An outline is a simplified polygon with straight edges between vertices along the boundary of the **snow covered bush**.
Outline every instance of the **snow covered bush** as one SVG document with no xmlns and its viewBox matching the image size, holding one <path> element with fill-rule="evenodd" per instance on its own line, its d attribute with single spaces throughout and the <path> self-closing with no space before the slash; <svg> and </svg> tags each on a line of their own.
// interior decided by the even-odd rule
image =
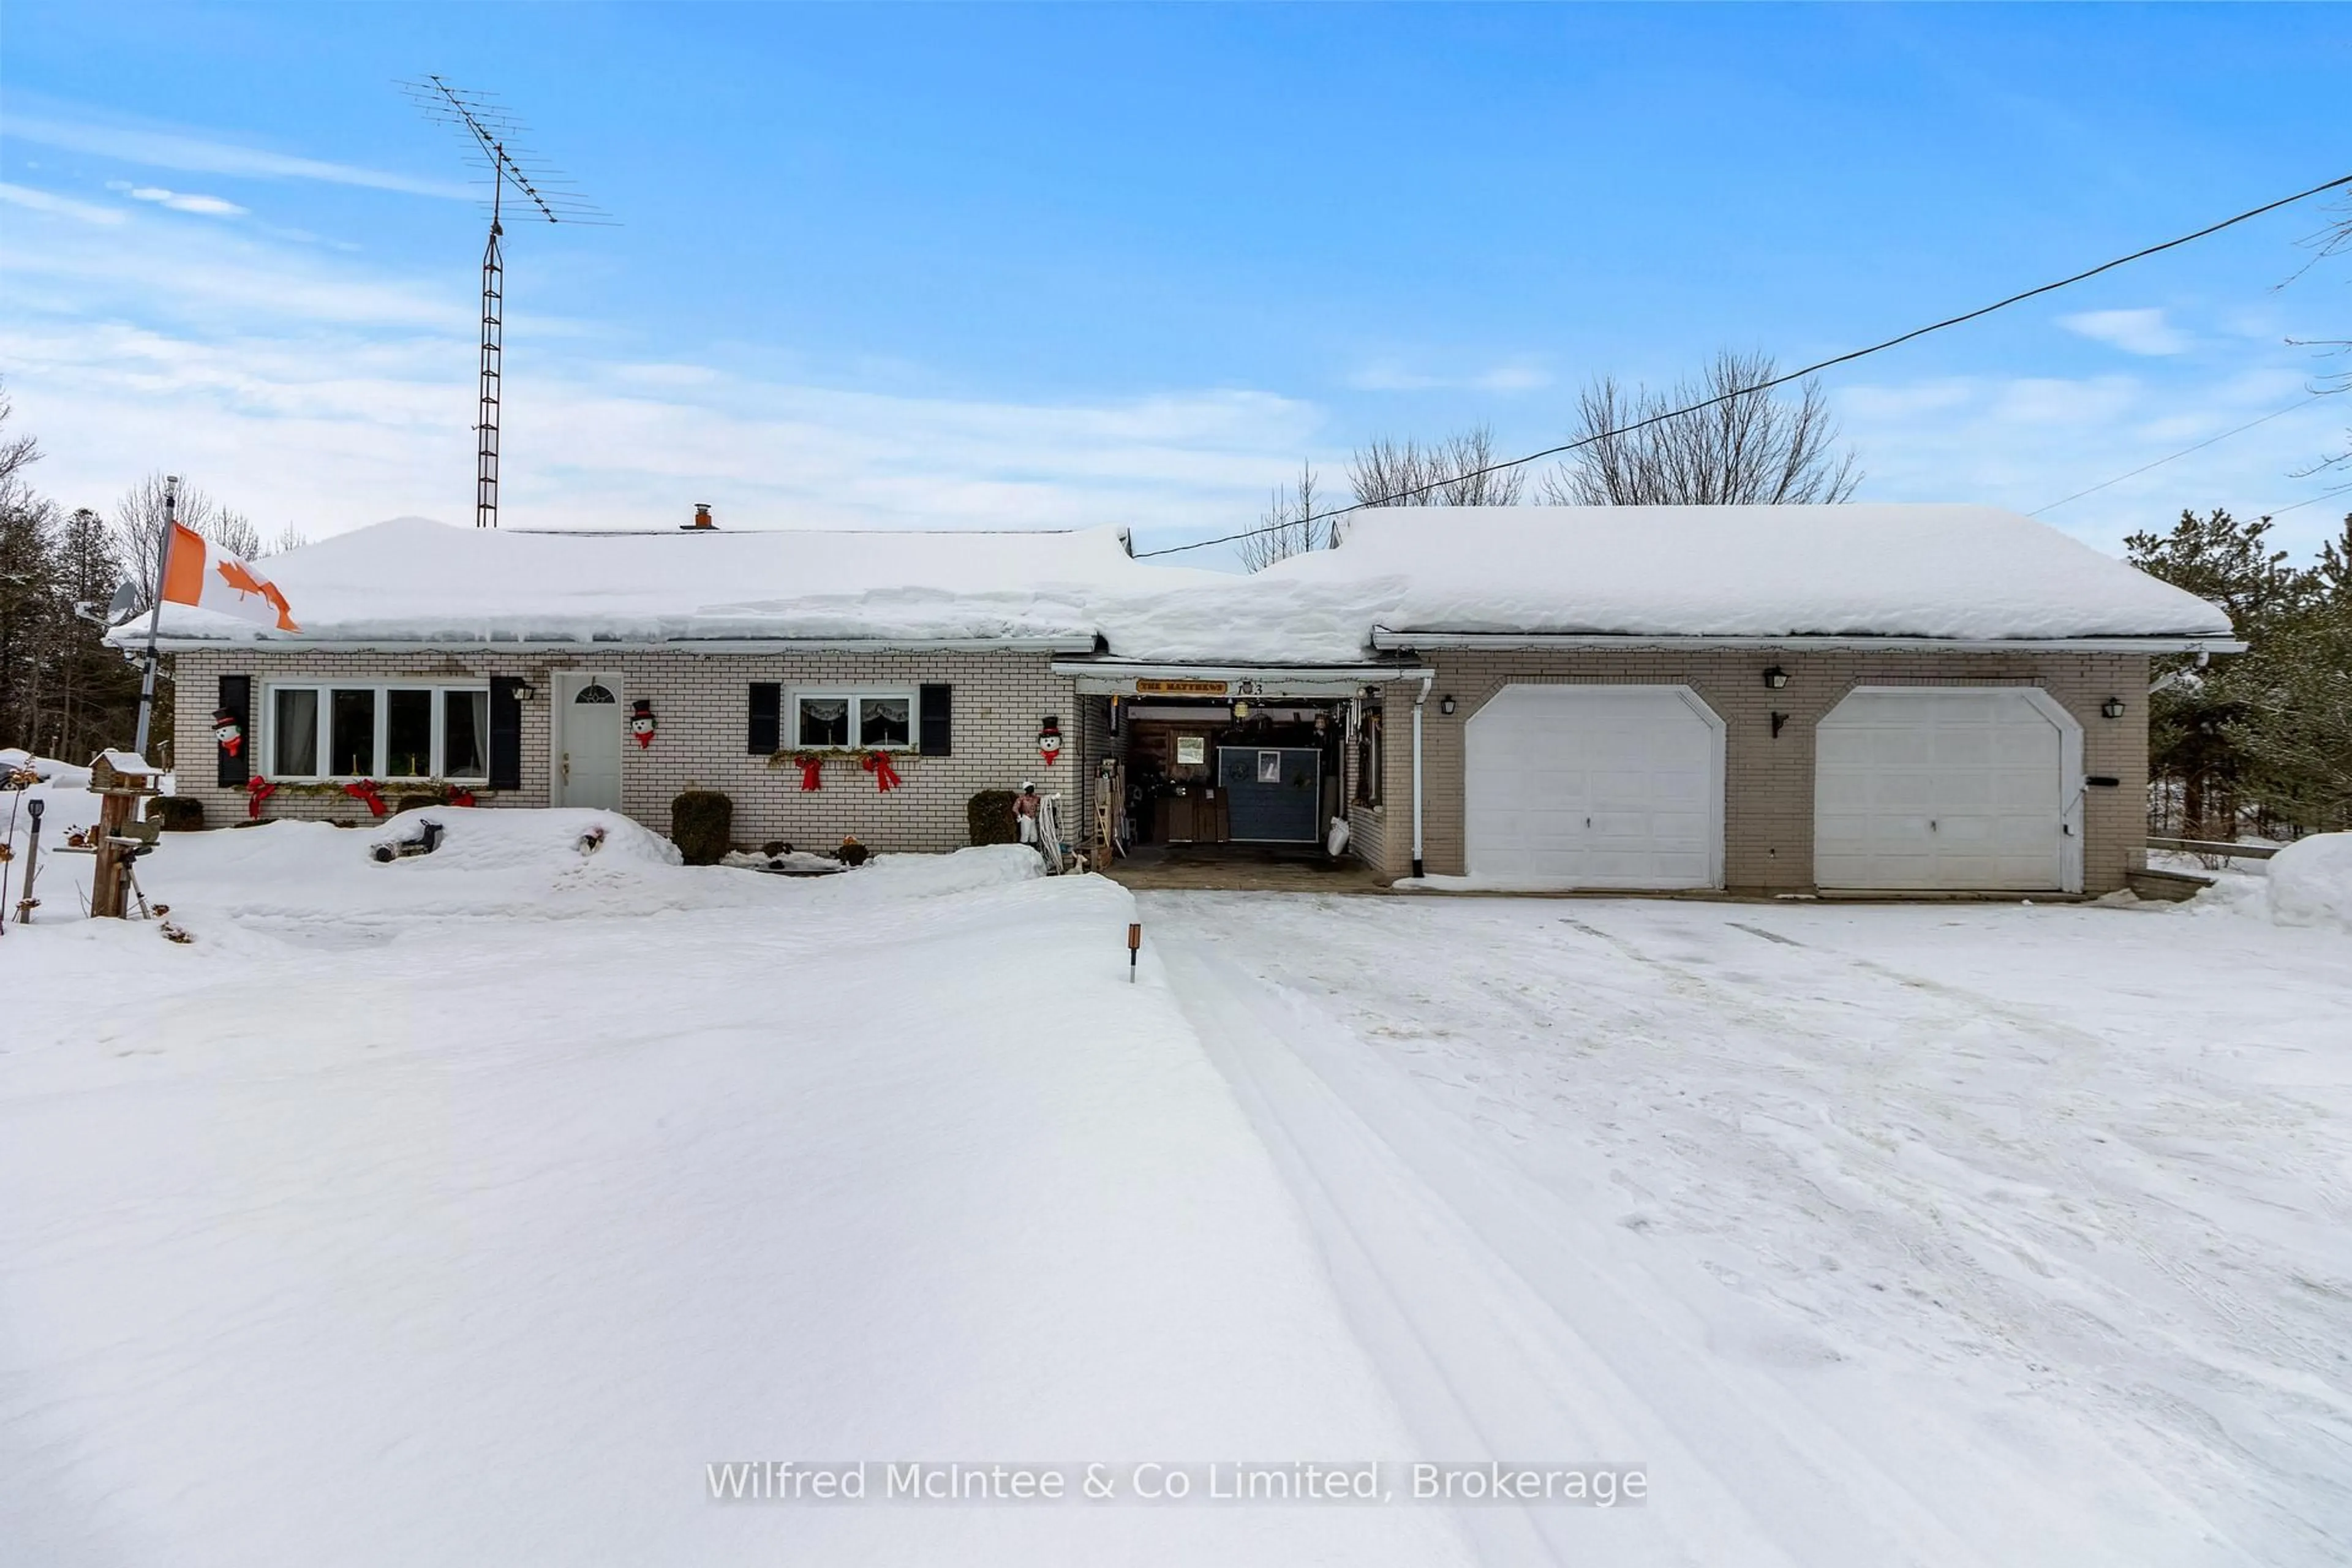
<svg viewBox="0 0 2352 1568">
<path fill-rule="evenodd" d="M 719 791 L 688 790 L 675 797 L 672 806 L 671 837 L 688 865 L 710 866 L 719 864 L 730 847 L 732 806 L 731 798 Z"/>
<path fill-rule="evenodd" d="M 1014 807 L 1014 794 L 1010 790 L 992 789 L 979 791 L 970 797 L 967 807 L 970 844 L 974 847 L 1015 843 L 1019 837 Z"/>
<path fill-rule="evenodd" d="M 2315 835 L 2284 847 L 2268 862 L 2269 905 L 2273 922 L 2284 925 L 2334 926 L 2352 932 L 2352 832 Z"/>
</svg>

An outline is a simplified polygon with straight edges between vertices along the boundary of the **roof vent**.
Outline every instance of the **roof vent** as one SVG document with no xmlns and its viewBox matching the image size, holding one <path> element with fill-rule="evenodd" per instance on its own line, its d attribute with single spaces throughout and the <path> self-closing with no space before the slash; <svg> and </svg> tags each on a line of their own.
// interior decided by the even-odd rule
<svg viewBox="0 0 2352 1568">
<path fill-rule="evenodd" d="M 689 524 L 681 526 L 681 531 L 715 531 L 716 525 L 712 519 L 709 503 L 695 503 L 695 513 L 693 521 Z"/>
</svg>

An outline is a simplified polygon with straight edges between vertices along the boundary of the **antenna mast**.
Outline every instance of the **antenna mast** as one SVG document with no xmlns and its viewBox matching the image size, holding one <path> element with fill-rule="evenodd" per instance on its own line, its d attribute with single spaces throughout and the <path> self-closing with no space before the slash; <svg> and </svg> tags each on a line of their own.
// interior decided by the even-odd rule
<svg viewBox="0 0 2352 1568">
<path fill-rule="evenodd" d="M 562 174 L 533 161 L 529 170 L 521 160 L 534 157 L 514 141 L 525 129 L 489 94 L 456 89 L 436 74 L 419 81 L 402 84 L 408 96 L 428 117 L 460 129 L 487 163 L 492 191 L 488 237 L 483 258 L 476 509 L 478 528 L 496 528 L 499 468 L 499 416 L 502 398 L 502 331 L 504 280 L 502 245 L 503 193 L 510 184 L 518 192 L 519 205 L 528 202 L 527 217 L 610 227 L 609 216 L 573 190 L 554 183 Z"/>
</svg>

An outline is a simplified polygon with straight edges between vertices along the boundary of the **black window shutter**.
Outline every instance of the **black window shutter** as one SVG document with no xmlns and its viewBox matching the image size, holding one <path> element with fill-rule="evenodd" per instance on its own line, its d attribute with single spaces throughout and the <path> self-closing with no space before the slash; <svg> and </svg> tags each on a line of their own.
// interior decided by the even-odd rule
<svg viewBox="0 0 2352 1568">
<path fill-rule="evenodd" d="M 521 788 L 521 732 L 520 689 L 523 683 L 519 678 L 491 677 L 489 683 L 489 747 L 488 787 L 494 790 L 513 790 Z"/>
<path fill-rule="evenodd" d="M 760 683 L 749 683 L 749 708 L 747 750 L 750 754 L 772 755 L 781 748 L 781 684 L 772 682 Z"/>
<path fill-rule="evenodd" d="M 217 784 L 223 787 L 245 788 L 251 775 L 256 737 L 250 719 L 251 677 L 243 675 L 222 675 L 218 683 L 218 709 L 233 715 L 243 740 L 234 754 L 225 746 L 217 747 Z"/>
<path fill-rule="evenodd" d="M 919 689 L 919 755 L 951 755 L 952 717 L 952 686 L 942 684 L 922 684 Z"/>
</svg>

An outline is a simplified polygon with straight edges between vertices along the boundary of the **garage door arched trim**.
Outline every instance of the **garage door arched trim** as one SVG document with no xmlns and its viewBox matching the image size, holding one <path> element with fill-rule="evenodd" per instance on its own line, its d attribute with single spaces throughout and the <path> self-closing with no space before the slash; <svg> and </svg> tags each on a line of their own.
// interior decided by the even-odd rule
<svg viewBox="0 0 2352 1568">
<path fill-rule="evenodd" d="M 1856 686 L 1820 721 L 1815 735 L 1815 885 L 1828 890 L 2081 892 L 2084 882 L 2084 733 L 2080 721 L 2043 688 L 2027 686 Z M 1942 831 L 1947 815 L 1964 821 L 1981 837 L 1982 855 L 1958 855 Z M 1983 749 L 1965 743 L 1970 724 L 1983 731 Z M 2029 754 L 2037 732 L 2051 743 L 2039 758 Z M 1938 830 L 1933 840 L 1916 831 L 1923 823 Z M 1956 730 L 1964 743 L 1946 744 Z M 2034 836 L 2037 820 L 2048 832 Z"/>
<path fill-rule="evenodd" d="M 1464 734 L 1464 868 L 1480 883 L 1532 889 L 1662 890 L 1723 887 L 1726 727 L 1720 716 L 1688 685 L 1524 682 L 1500 687 L 1465 723 Z"/>
</svg>

